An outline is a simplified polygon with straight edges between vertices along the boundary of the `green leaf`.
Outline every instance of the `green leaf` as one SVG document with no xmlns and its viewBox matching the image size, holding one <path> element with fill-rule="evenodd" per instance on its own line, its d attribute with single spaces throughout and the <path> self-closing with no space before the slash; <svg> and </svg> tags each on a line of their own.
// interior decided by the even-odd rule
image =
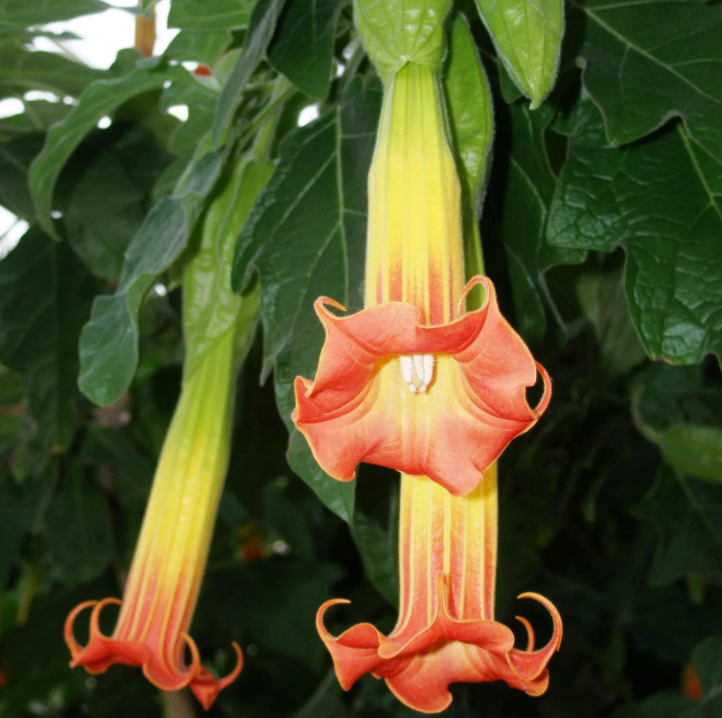
<svg viewBox="0 0 722 718">
<path fill-rule="evenodd" d="M 31 228 L 19 244 L 0 264 L 0 362 L 25 375 L 28 387 L 27 401 L 30 414 L 37 422 L 44 446 L 63 449 L 69 446 L 75 431 L 77 420 L 76 402 L 77 350 L 78 337 L 96 287 L 81 263 L 66 245 L 56 244 L 36 228 Z"/>
<path fill-rule="evenodd" d="M 272 174 L 273 166 L 271 162 L 247 155 L 237 161 L 225 186 L 214 200 L 206 214 L 200 232 L 200 245 L 186 264 L 183 286 L 183 324 L 186 350 L 185 375 L 189 377 L 207 353 L 236 322 L 242 301 L 241 297 L 232 291 L 230 284 L 231 267 L 237 238 L 256 198 Z"/>
<path fill-rule="evenodd" d="M 47 131 L 51 125 L 63 119 L 71 109 L 69 105 L 59 102 L 51 102 L 44 100 L 23 100 L 25 112 L 5 118 L 0 119 L 0 141 L 10 140 L 21 134 L 36 132 Z"/>
<path fill-rule="evenodd" d="M 462 210 L 467 274 L 469 278 L 483 271 L 483 260 L 478 225 L 481 212 L 483 194 L 489 169 L 489 162 L 494 130 L 493 106 L 488 82 L 466 19 L 463 15 L 457 14 L 452 25 L 449 59 L 445 68 L 444 83 L 451 134 L 451 144 L 455 151 L 462 190 Z M 481 298 L 481 289 L 469 298 L 468 307 Z"/>
<path fill-rule="evenodd" d="M 64 203 L 63 224 L 67 241 L 90 270 L 99 277 L 116 282 L 121 274 L 124 252 L 143 221 L 146 196 L 141 187 L 129 177 L 119 159 L 107 149 L 96 158 L 73 185 Z"/>
<path fill-rule="evenodd" d="M 190 30 L 208 32 L 223 31 L 247 27 L 250 19 L 255 0 L 173 0 L 168 17 L 168 27 L 178 28 L 182 30 Z"/>
<path fill-rule="evenodd" d="M 386 84 L 398 70 L 410 61 L 438 70 L 445 54 L 445 19 L 452 5 L 451 0 L 405 0 L 401 3 L 387 2 L 383 0 L 354 0 L 356 26 L 361 34 L 365 50 Z"/>
<path fill-rule="evenodd" d="M 463 15 L 457 14 L 452 25 L 449 57 L 444 76 L 444 82 L 453 143 L 461 162 L 459 169 L 463 185 L 468 188 L 470 202 L 477 219 L 480 213 L 482 196 L 486 180 L 494 131 L 493 105 L 488 82 L 466 19 Z"/>
<path fill-rule="evenodd" d="M 0 143 L 0 203 L 20 218 L 33 221 L 35 212 L 28 186 L 28 181 L 27 177 L 30 165 L 42 147 L 44 136 L 38 132 L 19 136 L 7 142 Z"/>
<path fill-rule="evenodd" d="M 649 574 L 651 584 L 657 586 L 666 584 L 691 574 L 697 574 L 716 584 L 722 583 L 722 486 L 708 482 L 689 478 L 665 468 L 660 474 L 653 488 L 635 508 L 634 513 L 640 517 L 653 522 L 657 530 L 659 543 L 657 553 Z"/>
<path fill-rule="evenodd" d="M 214 120 L 213 131 L 214 142 L 218 142 L 223 134 L 232 123 L 235 112 L 240 104 L 249 80 L 264 58 L 267 49 L 275 31 L 277 22 L 286 0 L 259 0 L 253 11 L 248 35 L 249 39 L 229 76 L 222 93 Z"/>
<path fill-rule="evenodd" d="M 360 308 L 366 225 L 366 179 L 374 145 L 381 95 L 377 86 L 366 86 L 359 78 L 350 85 L 339 106 L 333 108 L 317 121 L 292 133 L 283 144 L 277 169 L 255 205 L 240 237 L 234 268 L 234 286 L 241 289 L 250 278 L 255 266 L 260 270 L 262 286 L 262 316 L 265 332 L 265 373 L 275 364 L 276 393 L 280 413 L 292 434 L 289 450 L 289 463 L 329 507 L 347 521 L 351 520 L 353 487 L 333 480 L 318 468 L 303 438 L 296 434 L 290 416 L 294 405 L 293 384 L 296 375 L 313 376 L 323 341 L 323 330 L 313 311 L 313 301 L 320 295 L 331 296 L 351 309 Z"/>
<path fill-rule="evenodd" d="M 655 695 L 638 704 L 621 708 L 614 713 L 612 718 L 681 718 L 684 710 L 693 704 L 690 699 L 678 692 L 672 691 L 666 691 Z"/>
<path fill-rule="evenodd" d="M 38 51 L 29 51 L 18 45 L 11 43 L 0 44 L 0 87 L 3 95 L 22 95 L 31 90 L 42 90 L 62 95 L 79 96 L 85 89 L 88 84 L 106 76 L 105 72 L 91 68 L 54 53 Z"/>
<path fill-rule="evenodd" d="M 61 490 L 52 502 L 46 516 L 46 525 L 49 543 L 55 563 L 60 570 L 62 578 L 66 584 L 84 583 L 101 574 L 111 559 L 113 550 L 112 522 L 108 503 L 103 494 L 95 485 L 76 477 Z"/>
<path fill-rule="evenodd" d="M 695 363 L 711 351 L 722 357 L 722 242 L 722 166 L 689 137 L 681 124 L 646 142 L 621 149 L 605 146 L 601 119 L 589 102 L 583 103 L 581 117 L 569 140 L 569 157 L 561 173 L 549 219 L 547 237 L 551 244 L 568 249 L 593 249 L 608 252 L 620 244 L 627 253 L 625 289 L 632 319 L 649 356 L 673 363 Z"/>
<path fill-rule="evenodd" d="M 286 76 L 299 90 L 316 99 L 326 99 L 330 90 L 335 29 L 340 11 L 350 0 L 315 0 L 309 4 L 308 0 L 288 0 L 285 10 L 281 16 L 277 31 L 268 54 L 268 59 L 275 68 Z"/>
<path fill-rule="evenodd" d="M 76 17 L 105 11 L 110 7 L 107 3 L 97 0 L 53 0 L 41 2 L 28 2 L 28 0 L 0 0 L 0 28 L 23 28 L 33 25 L 41 25 L 71 19 Z"/>
<path fill-rule="evenodd" d="M 646 355 L 637 335 L 630 318 L 623 286 L 623 272 L 618 270 L 612 272 L 592 271 L 583 273 L 577 282 L 577 295 L 583 311 L 590 321 L 599 346 L 600 354 L 600 370 L 606 377 L 611 378 L 624 373 L 644 360 Z"/>
<path fill-rule="evenodd" d="M 722 482 L 722 428 L 689 424 L 670 427 L 662 436 L 659 445 L 665 460 L 674 468 L 700 478 Z"/>
<path fill-rule="evenodd" d="M 110 114 L 129 98 L 149 90 L 160 87 L 167 81 L 189 79 L 188 73 L 183 68 L 171 68 L 154 72 L 138 67 L 124 77 L 93 82 L 83 93 L 76 107 L 60 122 L 52 127 L 48 133 L 43 150 L 33 163 L 30 172 L 30 184 L 40 224 L 49 235 L 56 236 L 51 217 L 54 189 L 61 170 L 85 136 L 94 128 L 102 117 Z"/>
<path fill-rule="evenodd" d="M 550 167 L 544 142 L 544 134 L 552 118 L 552 111 L 546 107 L 534 112 L 522 105 L 514 105 L 509 108 L 511 115 L 511 141 L 507 156 L 508 170 L 504 196 L 514 200 L 504 202 L 502 213 L 502 228 L 519 330 L 528 341 L 537 341 L 544 335 L 546 324 L 545 303 L 555 311 L 543 274 L 550 268 L 560 264 L 574 264 L 584 260 L 584 251 L 549 246 L 545 240 L 546 227 L 556 188 L 556 179 Z"/>
<path fill-rule="evenodd" d="M 531 109 L 537 108 L 553 88 L 557 75 L 561 45 L 564 28 L 563 0 L 542 0 L 535 2 L 528 0 L 476 0 L 480 15 L 489 32 L 505 68 L 521 92 L 531 100 Z"/>
<path fill-rule="evenodd" d="M 722 481 L 722 391 L 711 387 L 702 387 L 700 383 L 700 372 L 693 367 L 683 368 L 660 366 L 653 372 L 648 372 L 644 378 L 633 390 L 632 408 L 635 425 L 645 437 L 658 446 L 668 464 L 679 471 L 710 480 Z"/>
<path fill-rule="evenodd" d="M 674 116 L 682 117 L 690 135 L 710 154 L 722 163 L 722 42 L 722 14 L 719 7 L 710 3 L 664 0 L 609 3 L 605 0 L 586 0 L 583 4 L 572 0 L 572 6 L 585 15 L 584 45 L 581 49 L 584 65 L 584 84 L 603 113 L 609 141 L 614 144 L 627 143 L 652 132 Z"/>
</svg>

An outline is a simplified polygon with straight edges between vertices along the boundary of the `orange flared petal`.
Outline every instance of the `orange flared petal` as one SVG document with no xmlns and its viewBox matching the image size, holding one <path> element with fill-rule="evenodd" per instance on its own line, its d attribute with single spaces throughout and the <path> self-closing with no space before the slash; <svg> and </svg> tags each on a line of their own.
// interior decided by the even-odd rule
<svg viewBox="0 0 722 718">
<path fill-rule="evenodd" d="M 99 616 L 105 605 L 122 603 L 119 599 L 107 598 L 101 601 L 87 601 L 78 605 L 66 618 L 64 634 L 66 642 L 71 652 L 71 667 L 84 666 L 88 673 L 95 675 L 106 672 L 112 664 L 140 666 L 148 680 L 161 690 L 169 691 L 180 690 L 188 685 L 205 709 L 209 709 L 219 692 L 237 678 L 243 667 L 242 653 L 236 642 L 232 644 L 237 656 L 236 666 L 230 674 L 222 679 L 218 679 L 208 670 L 201 666 L 199 652 L 192 638 L 186 634 L 181 635 L 191 654 L 191 665 L 169 665 L 148 645 L 140 641 L 118 639 L 104 635 L 99 628 Z M 84 647 L 74 638 L 73 623 L 82 610 L 93 607 L 90 622 L 90 633 L 88 642 Z"/>
<path fill-rule="evenodd" d="M 479 483 L 483 471 L 496 460 L 512 439 L 531 428 L 548 405 L 551 381 L 543 368 L 536 364 L 526 345 L 500 314 L 493 285 L 486 277 L 477 277 L 468 284 L 465 293 L 480 282 L 486 289 L 484 306 L 447 325 L 427 326 L 419 323 L 420 313 L 414 305 L 393 302 L 340 318 L 330 312 L 326 305 L 341 306 L 325 297 L 316 301 L 316 311 L 327 333 L 314 383 L 297 377 L 295 423 L 308 441 L 319 464 L 330 476 L 343 481 L 351 480 L 360 461 L 381 465 L 412 475 L 427 475 L 455 495 L 464 495 Z M 434 377 L 426 392 L 412 394 L 400 375 L 398 356 L 433 355 L 435 359 Z M 536 382 L 538 369 L 546 389 L 538 407 L 530 408 L 525 391 Z"/>
<path fill-rule="evenodd" d="M 530 632 L 530 645 L 526 652 L 513 648 L 514 635 L 506 625 L 490 620 L 457 620 L 449 614 L 443 580 L 440 574 L 437 582 L 438 592 L 437 605 L 438 609 L 429 626 L 403 645 L 395 642 L 393 633 L 387 638 L 369 623 L 357 624 L 336 637 L 329 633 L 322 621 L 329 606 L 349 602 L 338 598 L 324 603 L 317 613 L 317 627 L 321 637 L 332 656 L 339 683 L 347 691 L 365 672 L 384 679 L 391 690 L 405 705 L 424 713 L 437 713 L 447 708 L 451 701 L 449 684 L 502 680 L 512 687 L 535 696 L 544 693 L 548 685 L 549 677 L 546 665 L 559 646 L 562 635 L 561 620 L 555 607 L 546 599 L 536 594 L 522 594 L 521 598 L 535 598 L 549 610 L 554 622 L 554 635 L 545 648 L 533 651 L 533 634 L 527 621 L 522 621 Z"/>
</svg>

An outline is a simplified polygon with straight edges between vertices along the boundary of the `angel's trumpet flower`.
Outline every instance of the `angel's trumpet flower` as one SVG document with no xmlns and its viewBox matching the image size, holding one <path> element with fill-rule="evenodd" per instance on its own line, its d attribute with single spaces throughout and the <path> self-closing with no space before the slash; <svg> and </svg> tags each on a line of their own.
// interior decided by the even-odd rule
<svg viewBox="0 0 722 718">
<path fill-rule="evenodd" d="M 364 311 L 338 318 L 327 307 L 343 308 L 325 296 L 316 301 L 316 311 L 327 333 L 314 382 L 297 377 L 295 423 L 308 441 L 319 465 L 335 479 L 350 481 L 359 462 L 378 464 L 412 475 L 426 475 L 456 495 L 466 494 L 480 482 L 483 471 L 498 457 L 511 440 L 532 427 L 546 407 L 550 396 L 548 376 L 500 313 L 491 281 L 483 276 L 472 279 L 465 291 L 459 181 L 445 135 L 444 118 L 436 78 L 430 69 L 409 62 L 394 78 L 386 91 L 376 148 L 369 178 L 369 217 Z M 485 286 L 485 300 L 480 310 L 464 313 L 466 291 L 479 282 Z M 526 389 L 535 383 L 538 369 L 546 387 L 539 405 L 533 409 L 527 404 Z"/>
<path fill-rule="evenodd" d="M 205 708 L 210 707 L 219 691 L 233 681 L 241 671 L 242 657 L 239 647 L 233 644 L 238 657 L 235 669 L 221 681 L 202 666 L 196 645 L 188 633 L 202 580 L 229 453 L 229 429 L 235 369 L 233 330 L 229 332 L 207 355 L 185 383 L 162 451 L 122 601 L 114 598 L 82 603 L 73 610 L 66 621 L 65 638 L 72 655 L 71 666 L 84 666 L 90 674 L 104 673 L 114 663 L 141 666 L 148 680 L 163 690 L 176 690 L 189 686 Z M 73 636 L 73 624 L 78 614 L 92 606 L 89 643 L 82 647 Z M 105 636 L 99 628 L 100 611 L 108 604 L 121 604 L 120 614 L 113 635 Z M 190 664 L 185 661 L 186 650 L 190 655 Z"/>
</svg>

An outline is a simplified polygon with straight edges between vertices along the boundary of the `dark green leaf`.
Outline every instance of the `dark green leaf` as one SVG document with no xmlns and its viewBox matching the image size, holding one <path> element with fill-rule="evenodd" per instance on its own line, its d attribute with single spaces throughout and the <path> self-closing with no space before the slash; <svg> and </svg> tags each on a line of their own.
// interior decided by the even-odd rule
<svg viewBox="0 0 722 718">
<path fill-rule="evenodd" d="M 279 22 L 278 28 L 268 54 L 269 60 L 274 67 L 288 78 L 299 90 L 316 99 L 326 99 L 330 89 L 332 66 L 334 35 L 339 13 L 350 0 L 288 0 Z"/>
<path fill-rule="evenodd" d="M 168 26 L 185 30 L 212 32 L 231 30 L 248 26 L 255 0 L 173 0 L 168 17 Z"/>
<path fill-rule="evenodd" d="M 525 0 L 505 0 L 501 3 L 494 0 L 476 0 L 480 15 L 490 33 L 498 54 L 518 88 L 531 100 L 532 109 L 537 108 L 555 85 L 564 26 L 563 9 L 563 0 L 542 0 L 536 3 Z"/>
<path fill-rule="evenodd" d="M 674 474 L 670 469 L 664 469 L 651 491 L 635 509 L 636 515 L 654 522 L 658 532 L 659 546 L 649 577 L 652 585 L 663 585 L 690 574 L 697 574 L 714 583 L 722 584 L 722 486 Z"/>
<path fill-rule="evenodd" d="M 583 4 L 573 1 L 572 6 L 585 14 L 584 44 L 581 50 L 584 61 L 584 83 L 603 113 L 609 141 L 619 145 L 639 138 L 658 128 L 672 116 L 682 117 L 690 135 L 710 154 L 722 163 L 722 44 L 718 41 L 722 33 L 722 8 L 717 4 L 671 0 L 636 0 L 620 3 L 609 3 L 604 0 L 586 0 Z"/>
<path fill-rule="evenodd" d="M 28 185 L 28 173 L 30 165 L 42 147 L 43 141 L 43 135 L 39 133 L 34 133 L 25 135 L 21 135 L 12 140 L 0 144 L 0 203 L 20 218 L 32 221 L 34 217 L 34 208 Z"/>
<path fill-rule="evenodd" d="M 606 377 L 613 377 L 624 373 L 644 360 L 647 356 L 632 325 L 623 288 L 623 272 L 619 270 L 612 272 L 591 271 L 583 273 L 577 283 L 577 293 L 582 309 L 592 325 L 600 349 L 600 370 Z"/>
<path fill-rule="evenodd" d="M 514 199 L 505 202 L 502 211 L 503 234 L 520 333 L 529 340 L 539 340 L 544 334 L 546 324 L 545 303 L 553 307 L 543 275 L 550 267 L 561 264 L 574 264 L 582 261 L 585 255 L 583 251 L 550 247 L 545 240 L 545 231 L 555 191 L 556 181 L 549 164 L 544 143 L 544 133 L 551 119 L 551 111 L 544 107 L 532 113 L 526 106 L 514 105 L 509 108 L 511 113 L 511 149 L 508 158 L 508 172 L 505 190 L 506 197 Z"/>
<path fill-rule="evenodd" d="M 722 242 L 722 165 L 689 138 L 681 124 L 646 142 L 622 149 L 604 146 L 602 120 L 587 102 L 581 118 L 570 139 L 569 158 L 561 173 L 548 224 L 548 241 L 557 247 L 609 251 L 621 244 L 627 252 L 626 293 L 633 322 L 649 356 L 675 363 L 694 363 L 711 351 L 722 357 Z"/>
<path fill-rule="evenodd" d="M 693 703 L 690 699 L 675 691 L 665 691 L 665 692 L 655 695 L 639 704 L 622 708 L 618 710 L 613 714 L 613 718 L 681 718 L 683 712 Z"/>
<path fill-rule="evenodd" d="M 78 337 L 96 287 L 80 262 L 67 246 L 56 244 L 37 229 L 31 229 L 22 239 L 14 251 L 0 263 L 0 361 L 25 375 L 28 385 L 28 406 L 30 413 L 37 422 L 44 445 L 64 449 L 69 445 L 75 431 L 77 416 L 76 407 L 77 347 Z"/>
<path fill-rule="evenodd" d="M 60 102 L 51 102 L 44 100 L 24 100 L 25 112 L 5 118 L 0 119 L 0 141 L 10 140 L 21 134 L 36 132 L 47 131 L 51 125 L 63 119 L 72 108 L 67 104 Z"/>
<path fill-rule="evenodd" d="M 702 690 L 702 697 L 697 706 L 681 717 L 684 718 L 702 718 L 715 715 L 722 709 L 722 636 L 711 636 L 695 647 L 692 656 L 692 663 L 699 678 Z"/>
<path fill-rule="evenodd" d="M 63 223 L 67 240 L 74 250 L 92 272 L 102 278 L 117 282 L 121 272 L 124 252 L 143 221 L 145 196 L 141 187 L 128 176 L 119 160 L 111 153 L 106 151 L 98 156 L 73 185 L 64 205 Z"/>
<path fill-rule="evenodd" d="M 214 141 L 218 143 L 223 134 L 231 124 L 236 110 L 239 106 L 249 80 L 263 59 L 274 33 L 279 16 L 286 0 L 259 0 L 253 11 L 249 33 L 249 41 L 244 45 L 243 50 L 228 78 L 218 105 L 213 127 Z"/>
<path fill-rule="evenodd" d="M 12 43 L 0 44 L 0 89 L 3 95 L 22 95 L 31 90 L 40 90 L 64 95 L 77 96 L 81 94 L 88 84 L 105 76 L 103 71 L 93 69 L 57 54 L 39 51 L 30 51 Z"/>
<path fill-rule="evenodd" d="M 332 109 L 316 122 L 295 131 L 283 145 L 278 167 L 253 209 L 239 240 L 234 269 L 234 284 L 240 288 L 249 280 L 254 266 L 260 269 L 262 285 L 262 316 L 265 332 L 265 372 L 275 363 L 276 392 L 281 415 L 292 433 L 288 462 L 331 508 L 348 521 L 352 515 L 352 487 L 341 485 L 323 473 L 315 463 L 305 442 L 295 431 L 290 417 L 294 402 L 293 383 L 296 375 L 313 376 L 323 340 L 323 332 L 311 306 L 320 294 L 333 297 L 352 310 L 360 306 L 366 223 L 366 178 L 373 148 L 381 96 L 377 87 L 365 87 L 360 79 L 353 82 L 339 107 Z"/>
<path fill-rule="evenodd" d="M 55 564 L 59 569 L 64 582 L 69 585 L 86 582 L 102 573 L 112 557 L 113 547 L 112 521 L 107 501 L 101 491 L 93 484 L 76 477 L 54 498 L 46 516 L 46 522 L 48 538 Z"/>
<path fill-rule="evenodd" d="M 32 25 L 41 25 L 71 19 L 76 17 L 105 11 L 109 8 L 108 4 L 99 0 L 49 0 L 29 2 L 25 0 L 0 0 L 0 28 L 22 28 Z"/>
<path fill-rule="evenodd" d="M 82 140 L 97 124 L 102 117 L 110 114 L 124 102 L 136 95 L 161 86 L 167 81 L 188 79 L 188 74 L 182 67 L 153 72 L 138 67 L 122 78 L 93 82 L 83 93 L 76 107 L 59 123 L 53 126 L 48 133 L 43 150 L 33 163 L 30 173 L 30 183 L 40 224 L 53 237 L 55 233 L 50 216 L 53 204 L 53 194 L 58 177 L 63 167 Z"/>
<path fill-rule="evenodd" d="M 660 444 L 660 448 L 666 461 L 677 470 L 702 478 L 722 482 L 722 428 L 690 424 L 673 426 L 663 434 Z"/>
</svg>

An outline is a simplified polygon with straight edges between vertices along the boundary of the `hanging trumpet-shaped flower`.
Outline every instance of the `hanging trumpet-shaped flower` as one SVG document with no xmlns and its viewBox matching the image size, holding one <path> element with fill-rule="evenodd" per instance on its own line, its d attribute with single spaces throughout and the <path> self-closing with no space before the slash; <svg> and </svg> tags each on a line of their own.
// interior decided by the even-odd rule
<svg viewBox="0 0 722 718">
<path fill-rule="evenodd" d="M 242 300 L 230 290 L 230 269 L 235 239 L 255 196 L 273 171 L 269 162 L 241 159 L 229 183 L 207 213 L 201 246 L 186 268 L 184 282 L 184 327 L 186 350 L 184 385 L 163 447 L 122 601 L 112 598 L 79 604 L 67 617 L 64 636 L 71 652 L 71 666 L 84 666 L 91 675 L 105 672 L 114 663 L 141 666 L 146 677 L 161 690 L 171 691 L 189 687 L 206 709 L 212 704 L 218 693 L 239 675 L 243 661 L 239 646 L 233 643 L 237 657 L 236 666 L 227 677 L 219 679 L 201 665 L 199 652 L 188 632 L 198 598 L 228 462 L 236 376 L 240 355 L 250 341 L 258 314 L 258 290 Z M 109 604 L 120 604 L 120 613 L 112 636 L 102 634 L 99 624 L 100 612 Z M 91 607 L 89 641 L 83 646 L 74 638 L 73 625 L 79 613 Z"/>
<path fill-rule="evenodd" d="M 73 610 L 66 621 L 65 637 L 72 655 L 71 666 L 84 666 L 90 674 L 103 673 L 114 663 L 142 666 L 146 678 L 163 690 L 177 690 L 188 685 L 206 709 L 211 705 L 219 691 L 233 681 L 241 671 L 242 656 L 237 644 L 233 644 L 238 656 L 236 667 L 226 678 L 219 680 L 203 667 L 195 643 L 188 633 L 203 575 L 214 522 L 228 458 L 231 397 L 234 367 L 234 333 L 230 333 L 210 352 L 185 384 L 162 452 L 122 602 L 113 598 L 82 603 Z M 100 611 L 109 604 L 122 604 L 113 636 L 103 636 L 99 626 Z M 80 646 L 73 636 L 73 623 L 80 612 L 91 607 L 90 636 L 86 646 Z"/>
<path fill-rule="evenodd" d="M 395 77 L 387 89 L 369 182 L 369 217 L 365 297 L 366 310 L 344 318 L 332 314 L 327 307 L 344 308 L 325 296 L 316 301 L 316 311 L 327 333 L 314 382 L 297 377 L 295 423 L 308 441 L 319 465 L 335 479 L 350 481 L 359 462 L 378 464 L 412 475 L 427 475 L 456 495 L 465 494 L 478 484 L 485 469 L 497 458 L 512 439 L 531 428 L 546 408 L 551 393 L 548 376 L 500 313 L 492 283 L 486 277 L 475 277 L 465 290 L 459 183 L 445 135 L 444 119 L 435 76 L 430 69 L 409 62 Z M 465 314 L 463 304 L 468 290 L 477 283 L 484 284 L 485 298 L 482 308 Z M 536 382 L 538 369 L 545 384 L 544 394 L 538 406 L 530 409 L 525 390 Z"/>
<path fill-rule="evenodd" d="M 546 665 L 562 640 L 562 623 L 558 612 L 548 600 L 533 592 L 519 597 L 535 599 L 545 606 L 553 618 L 553 636 L 545 647 L 535 651 L 534 633 L 529 623 L 520 618 L 529 633 L 526 651 L 515 648 L 512 629 L 493 620 L 496 573 L 497 535 L 497 491 L 496 464 L 485 472 L 484 481 L 465 497 L 455 497 L 426 477 L 402 475 L 400 514 L 400 607 L 397 625 L 387 638 L 370 624 L 358 624 L 336 638 L 326 630 L 323 620 L 328 607 L 348 601 L 336 599 L 327 602 L 318 610 L 317 628 L 334 661 L 337 676 L 343 688 L 348 690 L 359 677 L 368 672 L 385 680 L 392 692 L 407 706 L 425 713 L 441 712 L 453 700 L 447 686 L 456 682 L 484 682 L 500 680 L 535 697 L 545 692 L 549 679 Z"/>
<path fill-rule="evenodd" d="M 379 132 L 369 180 L 369 215 L 365 310 L 342 319 L 327 309 L 338 304 L 323 297 L 315 305 L 327 334 L 315 380 L 297 379 L 295 423 L 308 441 L 320 466 L 337 479 L 350 480 L 359 461 L 379 464 L 402 471 L 400 527 L 400 611 L 396 628 L 386 637 L 370 624 L 360 624 L 335 637 L 323 626 L 326 609 L 345 600 L 330 600 L 319 609 L 316 626 L 333 659 L 338 679 L 346 690 L 365 672 L 384 679 L 394 694 L 409 707 L 428 714 L 442 711 L 451 703 L 450 683 L 501 680 L 534 696 L 545 692 L 548 682 L 547 664 L 562 640 L 562 622 L 550 601 L 532 592 L 520 596 L 540 601 L 552 615 L 554 630 L 548 645 L 536 651 L 533 630 L 524 618 L 529 640 L 525 651 L 515 648 L 512 630 L 494 620 L 497 541 L 497 485 L 495 460 L 514 437 L 532 427 L 549 403 L 550 380 L 518 336 L 500 314 L 491 281 L 478 275 L 465 286 L 459 184 L 445 134 L 444 113 L 436 77 L 431 69 L 409 62 L 387 83 Z M 534 410 L 526 402 L 526 389 L 535 383 L 538 371 L 544 383 L 544 396 Z M 477 284 L 483 285 L 484 298 L 480 308 L 464 313 L 465 296 Z"/>
</svg>

